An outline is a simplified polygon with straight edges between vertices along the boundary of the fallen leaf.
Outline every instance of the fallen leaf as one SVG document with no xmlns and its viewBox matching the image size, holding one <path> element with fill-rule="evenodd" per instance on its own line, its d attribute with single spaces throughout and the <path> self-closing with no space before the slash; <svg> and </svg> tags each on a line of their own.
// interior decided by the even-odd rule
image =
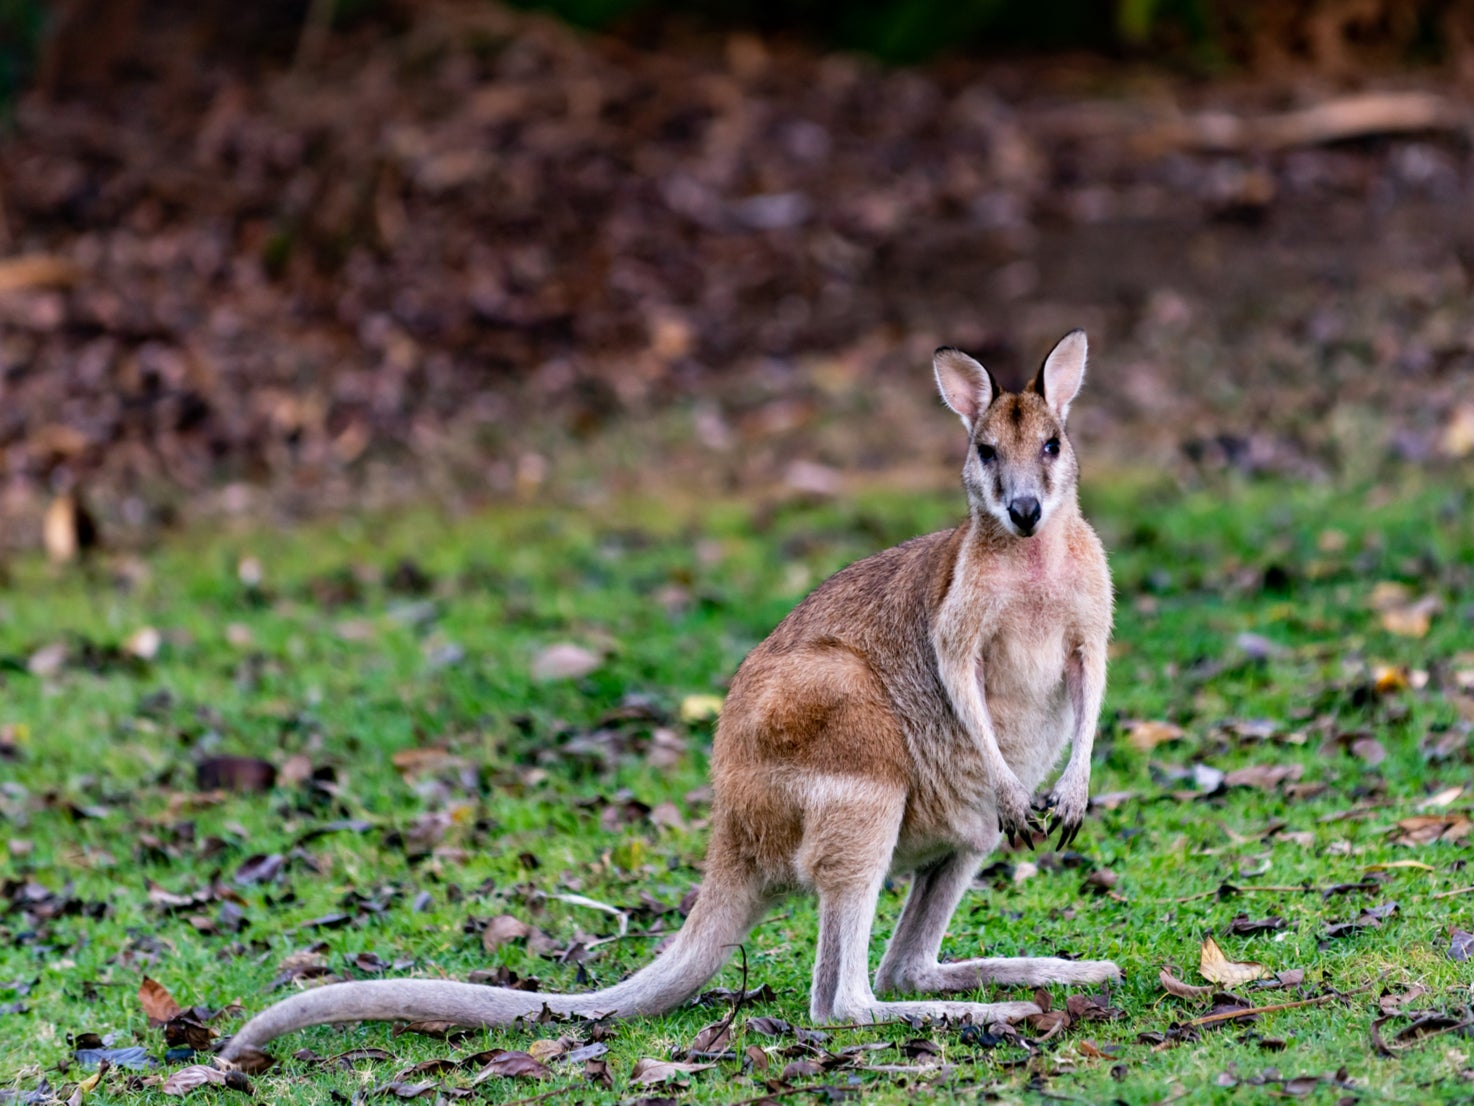
<svg viewBox="0 0 1474 1106">
<path fill-rule="evenodd" d="M 645 1058 L 637 1061 L 631 1073 L 630 1081 L 633 1085 L 646 1086 L 664 1082 L 677 1075 L 694 1073 L 716 1067 L 714 1063 L 704 1063 L 667 1061 Z"/>
<path fill-rule="evenodd" d="M 1418 809 L 1423 810 L 1434 809 L 1450 805 L 1464 793 L 1465 788 L 1461 785 L 1457 785 L 1445 789 L 1429 797 L 1418 805 Z"/>
<path fill-rule="evenodd" d="M 105 1062 L 117 1067 L 133 1070 L 142 1070 L 159 1067 L 159 1061 L 152 1056 L 141 1045 L 119 1048 L 95 1047 L 78 1047 L 73 1050 L 73 1057 L 81 1067 L 93 1067 Z M 91 1040 L 95 1042 L 99 1039 L 91 1034 Z"/>
<path fill-rule="evenodd" d="M 1448 953 L 1449 959 L 1460 962 L 1467 961 L 1474 957 L 1474 934 L 1460 929 L 1455 929 L 1452 934 Z"/>
<path fill-rule="evenodd" d="M 1413 591 L 1407 584 L 1395 581 L 1379 581 L 1372 589 L 1367 600 L 1367 605 L 1371 610 L 1380 612 L 1408 605 L 1412 601 Z"/>
<path fill-rule="evenodd" d="M 1453 843 L 1461 840 L 1474 831 L 1474 822 L 1466 815 L 1459 813 L 1417 815 L 1397 821 L 1391 842 L 1396 845 L 1421 845 L 1441 841 Z"/>
<path fill-rule="evenodd" d="M 553 1074 L 548 1067 L 526 1051 L 492 1050 L 492 1056 L 475 1078 L 475 1082 L 480 1082 L 491 1076 L 522 1078 L 543 1078 Z"/>
<path fill-rule="evenodd" d="M 272 764 L 259 758 L 227 755 L 208 758 L 196 764 L 196 786 L 201 791 L 262 792 L 271 790 L 276 781 L 276 769 Z"/>
<path fill-rule="evenodd" d="M 1403 607 L 1398 607 L 1381 612 L 1380 621 L 1384 630 L 1395 635 L 1416 638 L 1425 637 L 1430 630 L 1432 617 L 1441 610 L 1441 602 L 1435 597 L 1425 597 L 1416 603 Z"/>
<path fill-rule="evenodd" d="M 1175 977 L 1165 966 L 1159 973 L 1159 980 L 1166 991 L 1176 997 L 1194 999 L 1210 997 L 1216 988 L 1210 986 L 1190 985 Z"/>
<path fill-rule="evenodd" d="M 145 976 L 138 991 L 139 1001 L 151 1026 L 160 1026 L 183 1013 L 182 1008 L 165 987 L 152 978 Z"/>
<path fill-rule="evenodd" d="M 583 1062 L 583 1073 L 586 1080 L 605 1089 L 612 1089 L 614 1081 L 613 1075 L 608 1066 L 607 1061 L 597 1058 L 591 1058 Z"/>
<path fill-rule="evenodd" d="M 745 1024 L 747 1029 L 768 1036 L 781 1037 L 790 1035 L 793 1030 L 793 1026 L 783 1019 L 770 1016 L 758 1016 L 747 1019 Z"/>
<path fill-rule="evenodd" d="M 1409 986 L 1408 990 L 1400 994 L 1383 993 L 1379 998 L 1378 1005 L 1382 1013 L 1386 1015 L 1396 1015 L 1428 993 L 1428 988 L 1420 983 L 1414 983 Z"/>
<path fill-rule="evenodd" d="M 545 1064 L 552 1060 L 565 1055 L 568 1051 L 571 1043 L 570 1039 L 561 1037 L 554 1039 L 546 1038 L 532 1041 L 528 1046 L 526 1051 L 529 1056 L 541 1063 Z"/>
<path fill-rule="evenodd" d="M 406 1083 L 398 1079 L 363 1092 L 367 1097 L 390 1096 L 406 1099 L 418 1098 L 436 1092 L 442 1086 L 439 1082 L 431 1080 L 415 1084 Z"/>
<path fill-rule="evenodd" d="M 1273 932 L 1284 929 L 1288 923 L 1283 917 L 1273 916 L 1262 919 L 1250 919 L 1246 914 L 1238 914 L 1231 921 L 1225 931 L 1230 935 L 1246 936 L 1264 932 Z"/>
<path fill-rule="evenodd" d="M 817 1076 L 823 1073 L 823 1067 L 812 1059 L 800 1059 L 792 1061 L 785 1066 L 780 1075 L 780 1079 L 785 1082 Z"/>
<path fill-rule="evenodd" d="M 1252 765 L 1226 773 L 1223 779 L 1224 787 L 1246 786 L 1268 791 L 1273 789 L 1286 781 L 1298 781 L 1304 773 L 1304 766 L 1297 763 L 1272 765 Z"/>
<path fill-rule="evenodd" d="M 143 661 L 151 661 L 156 657 L 163 643 L 163 638 L 158 630 L 150 626 L 143 626 L 123 641 L 122 650 L 127 654 Z"/>
<path fill-rule="evenodd" d="M 439 746 L 411 747 L 396 750 L 391 756 L 391 762 L 404 780 L 410 782 L 427 775 L 431 775 L 460 767 L 465 763 L 464 759 Z"/>
<path fill-rule="evenodd" d="M 1147 720 L 1134 720 L 1126 723 L 1127 741 L 1140 752 L 1149 752 L 1161 744 L 1181 740 L 1185 735 L 1183 728 L 1171 722 Z"/>
<path fill-rule="evenodd" d="M 483 949 L 489 952 L 511 941 L 528 937 L 534 929 L 531 925 L 510 915 L 500 915 L 489 920 L 482 934 Z"/>
<path fill-rule="evenodd" d="M 1269 971 L 1259 962 L 1235 962 L 1227 959 L 1211 935 L 1203 939 L 1200 954 L 1200 974 L 1211 982 L 1230 987 L 1263 977 Z"/>
<path fill-rule="evenodd" d="M 710 1024 L 702 1028 L 696 1035 L 688 1049 L 689 1053 L 702 1053 L 719 1052 L 727 1047 L 731 1039 L 731 1023 L 728 1018 L 722 1021 Z"/>
<path fill-rule="evenodd" d="M 548 682 L 567 679 L 578 679 L 598 669 L 602 663 L 602 658 L 597 654 L 581 646 L 570 643 L 557 643 L 540 651 L 531 663 L 530 674 L 535 682 Z"/>
<path fill-rule="evenodd" d="M 41 678 L 46 678 L 59 674 L 65 666 L 69 658 L 70 648 L 65 641 L 57 641 L 38 648 L 28 658 L 27 669 L 31 675 Z"/>
<path fill-rule="evenodd" d="M 1368 737 L 1361 737 L 1353 741 L 1350 746 L 1350 752 L 1360 760 L 1368 767 L 1375 767 L 1379 765 L 1386 759 L 1387 753 L 1385 747 L 1376 739 Z"/>
<path fill-rule="evenodd" d="M 723 697 L 713 694 L 691 694 L 683 697 L 679 710 L 679 715 L 682 721 L 688 724 L 713 721 L 719 716 L 723 705 Z"/>
<path fill-rule="evenodd" d="M 255 854 L 247 858 L 238 867 L 232 878 L 235 883 L 245 886 L 260 883 L 268 883 L 276 880 L 285 867 L 285 858 L 281 853 Z"/>
<path fill-rule="evenodd" d="M 163 1094 L 182 1097 L 203 1086 L 211 1084 L 225 1084 L 225 1071 L 206 1065 L 191 1065 L 172 1072 L 160 1088 Z"/>
</svg>

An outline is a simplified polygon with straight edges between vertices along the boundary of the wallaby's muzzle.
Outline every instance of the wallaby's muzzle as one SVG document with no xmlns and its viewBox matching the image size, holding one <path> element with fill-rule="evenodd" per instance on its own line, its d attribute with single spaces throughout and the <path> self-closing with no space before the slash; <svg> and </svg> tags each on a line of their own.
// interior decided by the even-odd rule
<svg viewBox="0 0 1474 1106">
<path fill-rule="evenodd" d="M 1032 496 L 1022 496 L 1012 500 L 1008 507 L 1009 517 L 1022 536 L 1030 536 L 1039 522 L 1042 510 L 1039 500 Z"/>
</svg>

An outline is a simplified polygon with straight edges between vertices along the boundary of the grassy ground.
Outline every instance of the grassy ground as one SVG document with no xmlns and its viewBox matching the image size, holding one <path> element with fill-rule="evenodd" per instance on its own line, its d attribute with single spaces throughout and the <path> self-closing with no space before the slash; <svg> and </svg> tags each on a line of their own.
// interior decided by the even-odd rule
<svg viewBox="0 0 1474 1106">
<path fill-rule="evenodd" d="M 185 1006 L 260 1010 L 287 955 L 307 948 L 338 974 L 464 976 L 489 966 L 538 977 L 544 990 L 609 983 L 645 961 L 700 869 L 708 721 L 681 718 L 694 696 L 716 695 L 745 652 L 825 573 L 889 543 L 951 522 L 961 498 L 877 494 L 853 505 L 712 505 L 679 519 L 639 504 L 594 513 L 524 511 L 445 521 L 428 517 L 349 522 L 329 530 L 197 536 L 140 561 L 64 576 L 30 563 L 14 564 L 0 599 L 0 1102 L 45 1080 L 64 1098 L 89 1072 L 73 1064 L 71 1037 L 92 1032 L 164 1059 L 165 1035 L 149 1027 L 137 994 L 147 974 Z M 636 1061 L 681 1054 L 724 1003 L 612 1028 L 606 1057 L 613 1089 L 586 1082 L 582 1065 L 553 1060 L 550 1080 L 491 1077 L 475 1091 L 498 1103 L 567 1087 L 554 1101 L 626 1102 L 646 1094 L 731 1104 L 793 1087 L 830 1088 L 815 1097 L 903 1102 L 923 1092 L 974 1096 L 983 1101 L 1247 1102 L 1289 1093 L 1312 1101 L 1429 1102 L 1474 1099 L 1474 1043 L 1466 1034 L 1409 1037 L 1396 1058 L 1377 1055 L 1368 1033 L 1383 996 L 1428 988 L 1405 1005 L 1467 1018 L 1474 964 L 1449 957 L 1451 927 L 1474 928 L 1474 895 L 1431 897 L 1474 882 L 1457 816 L 1470 813 L 1474 509 L 1468 471 L 1341 491 L 1281 485 L 1223 486 L 1189 494 L 1117 479 L 1089 490 L 1088 507 L 1111 548 L 1120 601 L 1115 661 L 1092 789 L 1109 808 L 1093 810 L 1076 855 L 1002 855 L 963 904 L 945 952 L 952 956 L 1057 952 L 1116 958 L 1127 980 L 1110 991 L 1118 1017 L 1065 1027 L 1047 1041 L 983 1048 L 956 1030 L 892 1026 L 833 1032 L 821 1045 L 762 1035 L 747 1020 L 762 1014 L 804 1024 L 813 904 L 797 899 L 762 925 L 745 946 L 749 985 L 769 985 L 737 1016 L 732 1048 L 760 1045 L 772 1053 L 767 1080 L 796 1058 L 822 1059 L 847 1045 L 935 1042 L 935 1049 L 897 1046 L 855 1053 L 854 1064 L 770 1083 L 735 1059 L 681 1078 L 689 1089 L 630 1084 Z M 318 1028 L 278 1041 L 271 1073 L 252 1077 L 264 1100 L 327 1103 L 380 1089 L 413 1062 L 527 1047 L 534 1038 L 588 1040 L 588 1027 L 549 1025 L 447 1041 L 381 1027 Z M 1175 1040 L 1213 1002 L 1165 995 L 1157 972 L 1174 963 L 1182 980 L 1196 975 L 1202 936 L 1211 932 L 1231 959 L 1304 971 L 1299 985 L 1233 989 L 1251 1006 L 1347 996 Z M 549 645 L 567 642 L 603 658 L 587 676 L 535 683 L 529 667 Z M 196 772 L 222 753 L 261 758 L 282 772 L 264 793 Z M 1399 845 L 1397 825 L 1438 795 L 1456 840 Z M 188 1059 L 152 1071 L 110 1070 L 84 1097 L 161 1100 L 150 1080 Z M 570 891 L 628 911 L 630 937 L 592 947 L 581 963 L 547 958 L 575 943 L 617 933 L 613 915 L 547 896 Z M 482 925 L 505 913 L 549 935 L 483 950 Z M 1215 770 L 1299 765 L 1296 779 L 1218 788 Z M 365 1045 L 393 1055 L 322 1065 L 291 1059 L 297 1049 L 333 1056 Z M 1226 931 L 1235 915 L 1283 918 L 1283 929 L 1235 936 Z M 905 886 L 886 888 L 875 940 L 877 956 Z M 404 1076 L 464 1087 L 479 1068 Z M 1359 919 L 1369 907 L 1399 907 L 1341 935 L 1327 925 Z M 240 1023 L 229 1010 L 210 1023 L 225 1034 Z M 1411 1023 L 1396 1017 L 1381 1028 L 1388 1041 Z M 231 1098 L 226 1087 L 195 1091 L 195 1098 Z"/>
</svg>

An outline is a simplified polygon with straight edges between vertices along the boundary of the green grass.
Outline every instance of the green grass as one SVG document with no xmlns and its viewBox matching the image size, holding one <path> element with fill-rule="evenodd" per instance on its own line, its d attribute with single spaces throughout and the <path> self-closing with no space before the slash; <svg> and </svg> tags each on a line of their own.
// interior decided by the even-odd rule
<svg viewBox="0 0 1474 1106">
<path fill-rule="evenodd" d="M 485 954 L 474 921 L 509 912 L 545 930 L 559 946 L 616 932 L 613 917 L 544 896 L 570 890 L 630 910 L 632 932 L 677 925 L 676 905 L 699 875 L 709 723 L 680 720 L 686 696 L 718 693 L 744 654 L 814 584 L 847 561 L 954 519 L 961 497 L 876 493 L 855 504 L 764 508 L 725 502 L 676 519 L 650 503 L 596 511 L 514 510 L 452 520 L 420 515 L 282 533 L 258 531 L 181 538 L 143 560 L 82 575 L 15 563 L 0 598 L 0 716 L 16 755 L 1 761 L 0 1005 L 27 1009 L 0 1014 L 0 1086 L 29 1092 L 44 1076 L 63 1097 L 88 1073 L 71 1065 L 68 1036 L 91 1031 L 164 1057 L 163 1031 L 149 1028 L 136 996 L 144 974 L 161 981 L 182 1004 L 262 1010 L 282 958 L 315 943 L 334 972 L 362 952 L 405 963 L 387 973 L 459 976 L 499 964 L 557 990 L 612 982 L 649 959 L 653 938 L 600 944 L 581 965 L 539 958 L 517 942 Z M 793 1084 L 861 1089 L 866 1102 L 904 1102 L 926 1092 L 1006 1101 L 1259 1102 L 1281 1084 L 1219 1086 L 1220 1076 L 1347 1074 L 1354 1088 L 1321 1083 L 1304 1101 L 1469 1102 L 1474 1040 L 1445 1033 L 1390 1059 L 1375 1055 L 1367 1034 L 1383 989 L 1429 988 L 1415 1008 L 1466 1010 L 1474 968 L 1447 957 L 1449 927 L 1474 928 L 1474 895 L 1435 899 L 1430 894 L 1474 883 L 1469 842 L 1396 846 L 1387 832 L 1429 795 L 1471 780 L 1468 704 L 1461 718 L 1456 674 L 1474 669 L 1474 509 L 1468 471 L 1346 491 L 1269 483 L 1180 492 L 1119 477 L 1090 488 L 1086 505 L 1110 547 L 1118 591 L 1117 646 L 1091 790 L 1134 796 L 1091 817 L 1078 847 L 1088 864 L 1037 854 L 1038 875 L 1017 881 L 998 868 L 965 901 L 948 935 L 948 956 L 1068 952 L 1117 959 L 1128 978 L 1110 993 L 1123 1018 L 1079 1024 L 1041 1045 L 977 1049 L 952 1030 L 895 1026 L 836 1032 L 824 1047 L 932 1038 L 950 1070 L 908 1073 L 835 1070 Z M 283 1064 L 252 1081 L 262 1100 L 326 1103 L 375 1088 L 414 1062 L 587 1031 L 559 1025 L 481 1033 L 450 1043 L 375 1026 L 304 1030 L 273 1046 Z M 1202 1042 L 1158 1049 L 1137 1039 L 1204 1011 L 1163 993 L 1156 974 L 1169 961 L 1194 983 L 1200 942 L 1211 931 L 1228 956 L 1306 972 L 1301 989 L 1238 991 L 1258 1005 L 1368 987 L 1347 999 L 1266 1014 L 1257 1023 L 1202 1031 Z M 672 1091 L 629 1086 L 635 1060 L 669 1057 L 724 1011 L 720 1005 L 618 1026 L 608 1041 L 613 1091 L 555 1063 L 556 1081 L 489 1079 L 475 1093 L 505 1103 L 568 1084 L 563 1101 L 612 1102 Z M 747 1016 L 769 1013 L 804 1025 L 815 918 L 811 901 L 794 898 L 746 942 L 749 981 L 775 993 L 739 1014 L 734 1046 L 794 1047 L 744 1029 Z M 227 752 L 313 767 L 318 784 L 280 783 L 266 794 L 199 794 L 194 763 Z M 1240 787 L 1206 798 L 1173 797 L 1193 784 L 1170 776 L 1200 763 L 1219 769 L 1299 763 L 1314 795 Z M 1443 600 L 1424 638 L 1388 634 L 1367 599 L 1382 580 Z M 687 1102 L 732 1103 L 766 1094 L 764 1082 L 731 1060 L 688 1078 Z M 542 648 L 566 640 L 607 653 L 601 668 L 580 680 L 533 683 L 528 666 Z M 1376 889 L 1332 897 L 1289 891 L 1212 895 L 1222 885 L 1327 888 L 1399 859 L 1433 868 L 1389 868 Z M 106 1101 L 163 1101 L 160 1091 L 115 1068 L 88 1097 Z M 1174 721 L 1185 738 L 1142 753 L 1126 739 L 1125 719 Z M 439 746 L 458 759 L 407 781 L 390 758 L 416 746 Z M 325 1056 L 372 1044 L 396 1058 L 312 1068 L 290 1057 L 305 1046 Z M 1376 693 L 1367 673 L 1382 663 L 1430 673 L 1426 687 Z M 1380 926 L 1330 940 L 1325 927 L 1393 899 L 1401 908 Z M 278 882 L 236 885 L 240 862 L 262 852 L 287 856 Z M 1286 918 L 1280 934 L 1229 937 L 1224 928 L 1237 913 Z M 152 661 L 129 660 L 117 650 L 144 625 L 166 639 Z M 69 641 L 72 660 L 50 676 L 26 671 L 37 649 Z M 905 891 L 902 882 L 884 892 L 873 950 L 877 957 Z M 149 882 L 175 893 L 204 892 L 200 906 L 172 911 L 150 903 Z M 675 763 L 654 767 L 645 754 L 657 729 L 685 746 Z M 1387 757 L 1370 768 L 1337 736 L 1363 730 Z M 656 825 L 629 801 L 675 804 L 685 826 Z M 1091 864 L 1116 873 L 1115 896 L 1081 890 Z M 238 899 L 244 927 L 229 933 L 214 886 Z M 1268 719 L 1264 741 L 1234 736 L 1229 721 Z M 301 841 L 311 829 L 343 818 L 370 824 Z M 341 928 L 301 929 L 302 923 L 341 911 L 353 919 Z M 862 1064 L 911 1063 L 895 1048 L 861 1054 Z M 261 588 L 240 582 L 241 557 L 262 563 Z M 427 577 L 422 588 L 395 568 L 408 559 Z M 1451 731 L 1445 758 L 1429 760 L 1427 747 Z M 195 1099 L 228 1101 L 236 1091 L 207 1087 Z M 212 1024 L 227 1034 L 240 1020 L 229 1012 Z M 1469 812 L 1470 792 L 1443 809 Z M 775 1050 L 771 1078 L 792 1058 Z M 733 965 L 715 983 L 738 986 Z"/>
</svg>

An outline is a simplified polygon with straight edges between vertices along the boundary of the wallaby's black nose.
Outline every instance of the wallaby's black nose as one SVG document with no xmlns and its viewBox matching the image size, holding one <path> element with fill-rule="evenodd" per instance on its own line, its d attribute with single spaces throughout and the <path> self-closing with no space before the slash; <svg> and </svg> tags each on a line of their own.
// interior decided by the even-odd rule
<svg viewBox="0 0 1474 1106">
<path fill-rule="evenodd" d="M 1041 515 L 1041 506 L 1038 500 L 1030 495 L 1014 499 L 1009 505 L 1009 517 L 1022 533 L 1026 535 L 1031 534 Z"/>
</svg>

